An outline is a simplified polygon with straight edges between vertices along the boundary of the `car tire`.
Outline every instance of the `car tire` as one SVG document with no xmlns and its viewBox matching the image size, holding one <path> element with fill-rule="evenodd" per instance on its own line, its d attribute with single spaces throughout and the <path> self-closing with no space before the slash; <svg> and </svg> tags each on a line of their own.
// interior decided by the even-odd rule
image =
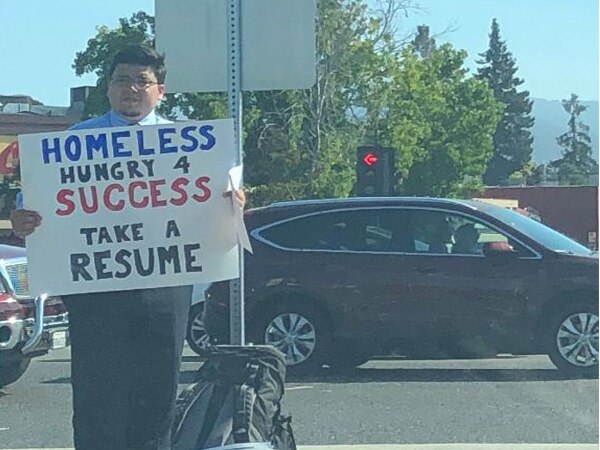
<svg viewBox="0 0 600 450">
<path fill-rule="evenodd" d="M 0 387 L 4 387 L 13 383 L 17 381 L 25 372 L 29 366 L 32 358 L 24 358 L 16 360 L 4 362 L 0 365 Z"/>
<path fill-rule="evenodd" d="M 548 354 L 554 365 L 568 375 L 575 377 L 598 377 L 598 326 L 599 322 L 598 311 L 598 305 L 593 302 L 583 302 L 577 301 L 561 305 L 551 312 L 544 328 L 544 339 Z"/>
<path fill-rule="evenodd" d="M 187 332 L 186 339 L 189 346 L 195 353 L 201 356 L 207 356 L 211 341 L 204 327 L 203 315 L 204 311 L 204 302 L 193 305 L 190 309 L 188 319 Z"/>
<path fill-rule="evenodd" d="M 331 328 L 324 319 L 322 312 L 317 308 L 311 305 L 299 304 L 292 302 L 284 302 L 276 304 L 262 313 L 251 328 L 250 336 L 253 342 L 263 344 L 272 345 L 286 355 L 287 374 L 305 374 L 317 371 L 326 363 L 326 357 L 331 346 Z"/>
</svg>

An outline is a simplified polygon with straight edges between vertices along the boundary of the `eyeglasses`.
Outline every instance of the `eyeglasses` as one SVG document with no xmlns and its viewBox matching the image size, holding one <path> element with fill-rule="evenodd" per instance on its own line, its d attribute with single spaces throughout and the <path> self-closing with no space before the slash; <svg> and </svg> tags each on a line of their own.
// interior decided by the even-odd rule
<svg viewBox="0 0 600 450">
<path fill-rule="evenodd" d="M 147 79 L 143 78 L 133 78 L 126 76 L 118 76 L 110 80 L 111 84 L 120 87 L 129 87 L 133 86 L 137 90 L 146 90 L 151 86 L 161 84 L 161 83 Z"/>
</svg>

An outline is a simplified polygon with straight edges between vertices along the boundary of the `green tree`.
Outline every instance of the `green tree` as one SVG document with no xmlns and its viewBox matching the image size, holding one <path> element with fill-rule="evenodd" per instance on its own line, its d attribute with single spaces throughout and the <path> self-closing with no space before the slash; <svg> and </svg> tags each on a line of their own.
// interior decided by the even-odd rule
<svg viewBox="0 0 600 450">
<path fill-rule="evenodd" d="M 548 172 L 548 168 L 546 164 L 542 164 L 535 166 L 532 172 L 528 174 L 527 179 L 527 185 L 543 185 L 549 180 L 547 170 Z"/>
<path fill-rule="evenodd" d="M 481 176 L 491 149 L 491 134 L 497 122 L 497 107 L 490 90 L 483 82 L 467 76 L 463 66 L 465 54 L 446 46 L 432 50 L 425 59 L 411 48 L 400 54 L 392 26 L 395 14 L 408 8 L 412 0 L 386 0 L 380 11 L 371 11 L 363 0 L 320 0 L 318 4 L 316 84 L 310 89 L 243 93 L 245 183 L 251 192 L 250 201 L 253 206 L 277 200 L 346 196 L 351 193 L 355 179 L 355 150 L 358 145 L 377 143 L 396 146 L 403 180 L 402 192 L 435 195 L 457 195 L 481 184 Z M 97 73 L 103 102 L 104 63 L 125 42 L 143 42 L 151 44 L 153 39 L 153 17 L 138 12 L 129 20 L 123 18 L 115 31 L 101 26 L 85 51 L 78 53 L 75 63 L 77 73 Z M 171 94 L 162 102 L 161 111 L 171 117 L 182 116 L 194 119 L 227 117 L 226 94 Z M 108 106 L 92 99 L 87 107 L 90 114 L 102 114 Z"/>
<path fill-rule="evenodd" d="M 130 44 L 144 44 L 154 46 L 154 17 L 142 11 L 133 14 L 130 19 L 120 18 L 118 28 L 110 29 L 104 25 L 97 27 L 95 36 L 88 40 L 86 49 L 76 53 L 73 65 L 76 75 L 82 75 L 88 73 L 94 73 L 97 77 L 96 88 L 86 100 L 84 108 L 84 118 L 97 116 L 106 112 L 110 107 L 105 93 L 107 89 L 109 64 L 114 54 L 124 46 Z M 226 116 L 226 96 L 222 94 L 168 94 L 159 107 L 160 112 L 172 118 L 176 115 L 182 115 L 192 118 L 220 118 Z"/>
<path fill-rule="evenodd" d="M 247 137 L 245 143 L 246 179 L 254 188 L 253 197 L 260 203 L 283 198 L 287 199 L 348 196 L 355 180 L 355 150 L 358 145 L 374 141 L 381 126 L 381 113 L 386 107 L 386 95 L 395 61 L 395 43 L 390 25 L 394 14 L 411 3 L 405 0 L 390 0 L 385 9 L 379 13 L 370 12 L 365 2 L 358 0 L 320 0 L 318 4 L 316 82 L 312 89 L 265 93 L 249 93 L 245 101 L 247 115 L 254 119 L 246 125 Z"/>
<path fill-rule="evenodd" d="M 493 141 L 493 153 L 487 165 L 484 181 L 486 185 L 498 185 L 506 183 L 511 174 L 522 169 L 531 159 L 533 139 L 531 129 L 534 123 L 534 119 L 531 115 L 532 105 L 528 91 L 517 91 L 518 87 L 523 84 L 523 80 L 515 76 L 518 69 L 514 58 L 507 48 L 505 41 L 501 40 L 498 22 L 494 18 L 492 22 L 488 50 L 480 55 L 482 59 L 477 62 L 482 65 L 478 70 L 479 78 L 486 80 L 493 91 L 495 97 L 503 106 L 503 114 L 494 134 Z"/>
<path fill-rule="evenodd" d="M 446 44 L 433 50 L 427 58 L 421 58 L 414 48 L 405 49 L 393 78 L 387 114 L 387 129 L 383 139 L 397 151 L 397 167 L 401 178 L 397 189 L 400 193 L 410 195 L 453 196 L 469 195 L 482 187 L 481 179 L 492 150 L 492 135 L 500 117 L 500 106 L 485 82 L 468 76 L 464 64 L 466 52 L 453 49 L 451 45 Z"/>
<path fill-rule="evenodd" d="M 97 116 L 106 112 L 109 108 L 109 104 L 105 94 L 107 86 L 107 73 L 109 68 L 108 63 L 113 55 L 123 46 L 129 44 L 138 44 L 142 43 L 152 45 L 154 33 L 154 18 L 141 11 L 132 15 L 131 19 L 121 18 L 116 29 L 110 30 L 107 26 L 103 25 L 96 28 L 96 36 L 88 40 L 87 47 L 84 51 L 77 52 L 72 66 L 78 76 L 88 73 L 94 73 L 97 77 L 97 89 L 92 91 L 86 101 L 84 108 L 84 118 Z"/>
<path fill-rule="evenodd" d="M 20 168 L 18 164 L 13 172 L 5 175 L 0 178 L 0 219 L 8 219 L 10 216 L 10 212 L 16 208 L 16 195 L 20 190 L 21 185 L 20 172 Z"/>
<path fill-rule="evenodd" d="M 539 173 L 539 169 L 533 161 L 529 161 L 519 170 L 514 172 L 509 176 L 508 183 L 510 185 L 529 185 L 534 184 L 535 177 L 537 177 Z"/>
<path fill-rule="evenodd" d="M 318 5 L 317 38 L 317 82 L 313 88 L 304 90 L 264 92 L 245 92 L 243 97 L 244 119 L 245 182 L 254 192 L 250 198 L 254 204 L 283 199 L 349 195 L 354 179 L 354 151 L 370 131 L 368 117 L 377 109 L 383 109 L 384 97 L 382 93 L 393 57 L 394 40 L 391 26 L 394 14 L 408 6 L 411 0 L 388 0 L 381 12 L 370 12 L 363 0 L 319 0 Z M 98 88 L 94 97 L 88 100 L 85 111 L 88 116 L 102 114 L 108 107 L 104 94 L 106 85 L 106 60 L 125 43 L 139 42 L 153 44 L 154 19 L 140 11 L 128 19 L 121 19 L 118 29 L 110 30 L 106 27 L 98 27 L 96 37 L 89 40 L 87 48 L 76 56 L 74 67 L 77 74 L 94 73 L 98 74 Z M 168 96 L 162 103 L 160 111 L 173 118 L 177 114 L 192 118 L 212 119 L 227 116 L 226 94 L 176 94 Z"/>
<path fill-rule="evenodd" d="M 422 25 L 417 27 L 417 33 L 412 43 L 416 51 L 420 56 L 425 57 L 429 57 L 436 47 L 436 42 L 434 38 L 430 36 L 430 30 L 428 25 Z"/>
<path fill-rule="evenodd" d="M 570 116 L 568 123 L 568 131 L 556 138 L 557 142 L 562 148 L 562 158 L 551 162 L 549 165 L 551 170 L 555 172 L 560 184 L 581 185 L 589 184 L 590 176 L 598 174 L 598 163 L 593 159 L 592 154 L 591 141 L 589 133 L 589 127 L 579 120 L 579 117 L 587 108 L 579 102 L 577 95 L 572 94 L 570 99 L 562 101 L 563 108 Z"/>
</svg>

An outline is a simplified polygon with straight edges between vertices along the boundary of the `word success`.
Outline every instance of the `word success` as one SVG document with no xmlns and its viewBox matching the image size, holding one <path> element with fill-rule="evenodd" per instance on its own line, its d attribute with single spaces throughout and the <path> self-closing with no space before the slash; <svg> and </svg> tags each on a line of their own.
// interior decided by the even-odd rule
<svg viewBox="0 0 600 450">
<path fill-rule="evenodd" d="M 54 212 L 59 216 L 68 216 L 78 211 L 88 214 L 93 214 L 99 211 L 110 211 L 115 212 L 122 211 L 126 206 L 138 209 L 149 208 L 158 208 L 170 205 L 183 206 L 189 201 L 200 203 L 207 201 L 211 196 L 211 191 L 208 185 L 210 178 L 206 176 L 201 176 L 193 180 L 186 177 L 179 177 L 168 184 L 166 179 L 144 180 L 137 180 L 123 183 L 116 182 L 100 187 L 94 185 L 81 187 L 75 189 L 67 188 L 60 189 L 56 195 L 56 200 L 59 206 Z"/>
</svg>

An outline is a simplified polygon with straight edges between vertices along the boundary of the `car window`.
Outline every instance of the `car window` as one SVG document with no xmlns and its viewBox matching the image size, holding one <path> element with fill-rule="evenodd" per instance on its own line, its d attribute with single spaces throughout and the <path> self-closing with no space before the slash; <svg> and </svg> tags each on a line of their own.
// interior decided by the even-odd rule
<svg viewBox="0 0 600 450">
<path fill-rule="evenodd" d="M 316 248 L 317 242 L 323 238 L 323 234 L 320 230 L 320 216 L 311 216 L 309 217 L 294 219 L 263 229 L 259 232 L 259 236 L 274 244 L 285 248 L 296 249 Z M 306 231 L 311 229 L 311 233 Z"/>
<path fill-rule="evenodd" d="M 383 209 L 372 209 L 364 211 L 368 216 L 369 225 L 366 230 L 366 241 L 365 250 L 376 252 L 407 252 L 412 251 L 412 243 L 408 241 L 408 236 L 406 232 L 406 216 L 402 209 L 393 208 Z"/>
<path fill-rule="evenodd" d="M 260 237 L 280 247 L 301 250 L 328 250 L 377 252 L 406 251 L 410 250 L 403 225 L 404 221 L 402 213 L 398 210 L 376 209 L 361 209 L 349 211 L 325 212 L 309 216 L 300 217 L 265 228 L 259 232 Z"/>
<path fill-rule="evenodd" d="M 483 255 L 483 245 L 490 242 L 510 243 L 516 251 L 524 256 L 530 256 L 531 252 L 526 249 L 518 242 L 501 232 L 472 217 L 443 211 L 413 209 L 407 213 L 407 232 L 414 243 L 414 252 L 419 253 L 466 255 Z"/>
<path fill-rule="evenodd" d="M 512 227 L 529 236 L 547 248 L 554 251 L 562 253 L 568 253 L 576 255 L 590 255 L 594 253 L 591 250 L 556 230 L 548 226 L 514 211 L 506 208 L 500 208 L 484 204 L 478 206 L 484 211 Z"/>
<path fill-rule="evenodd" d="M 510 243 L 516 251 L 528 256 L 532 254 L 520 244 L 499 231 L 471 217 L 444 211 L 425 209 L 377 208 L 366 208 L 347 211 L 324 212 L 292 219 L 266 227 L 258 232 L 261 238 L 279 247 L 297 250 L 359 251 L 379 253 L 399 252 L 405 253 L 452 254 L 469 254 L 482 255 L 484 243 L 495 242 Z"/>
<path fill-rule="evenodd" d="M 326 212 L 308 216 L 296 218 L 266 228 L 260 231 L 259 235 L 264 239 L 278 246 L 291 249 L 304 250 L 345 250 L 357 248 L 360 234 L 364 232 L 364 224 L 361 230 L 357 229 L 359 224 L 353 214 L 348 212 Z"/>
<path fill-rule="evenodd" d="M 447 213 L 439 211 L 415 209 L 408 211 L 407 232 L 414 244 L 414 251 L 417 253 L 435 253 L 444 254 L 451 253 L 452 249 L 452 240 L 453 228 Z"/>
</svg>

